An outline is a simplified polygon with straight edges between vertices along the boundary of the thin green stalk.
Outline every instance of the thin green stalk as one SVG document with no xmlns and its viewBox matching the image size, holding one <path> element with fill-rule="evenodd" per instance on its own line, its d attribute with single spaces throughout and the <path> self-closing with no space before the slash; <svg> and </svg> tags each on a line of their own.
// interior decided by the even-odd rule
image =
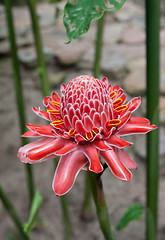
<svg viewBox="0 0 165 240">
<path fill-rule="evenodd" d="M 104 24 L 104 20 L 105 16 L 103 15 L 97 22 L 97 33 L 96 37 L 95 52 L 94 69 L 93 68 L 94 77 L 98 78 L 100 77 L 101 69 L 101 58 L 102 46 L 103 32 Z"/>
<path fill-rule="evenodd" d="M 25 116 L 23 98 L 22 93 L 21 78 L 20 74 L 19 63 L 17 53 L 17 49 L 13 21 L 11 6 L 12 1 L 10 0 L 4 0 L 6 13 L 8 28 L 9 34 L 9 38 L 11 49 L 12 60 L 14 76 L 14 81 L 16 98 L 18 111 L 19 117 L 20 127 L 22 135 L 26 130 L 25 123 Z M 28 163 L 26 166 L 27 181 L 30 199 L 31 203 L 34 195 L 33 179 L 32 174 L 32 169 L 30 165 Z M 27 140 L 23 138 L 22 139 L 23 144 L 27 144 Z"/>
<path fill-rule="evenodd" d="M 92 218 L 91 202 L 91 188 L 89 179 L 88 175 L 86 175 L 85 184 L 84 199 L 83 207 L 82 209 L 81 218 L 84 220 L 91 220 Z"/>
<path fill-rule="evenodd" d="M 160 93 L 159 89 L 160 69 L 160 35 L 159 37 L 160 31 L 160 0 L 146 0 L 146 34 L 147 38 L 146 42 L 147 70 L 147 116 L 153 124 L 159 126 L 159 97 Z M 159 131 L 158 129 L 148 134 L 147 139 L 147 209 L 146 236 L 146 240 L 156 240 L 157 222 L 158 195 L 158 179 L 159 157 Z"/>
<path fill-rule="evenodd" d="M 88 175 L 90 180 L 92 192 L 96 208 L 98 220 L 102 231 L 106 240 L 114 240 L 114 236 L 111 229 L 110 224 L 109 216 L 104 194 L 103 189 L 101 178 L 99 175 L 92 172 L 88 171 Z"/>
<path fill-rule="evenodd" d="M 20 219 L 11 203 L 8 198 L 4 191 L 3 190 L 1 186 L 0 187 L 0 199 L 1 199 L 4 206 L 10 215 L 18 230 L 23 240 L 30 240 L 30 239 L 25 233 L 23 229 L 23 226 Z"/>
<path fill-rule="evenodd" d="M 33 32 L 35 39 L 35 44 L 37 53 L 39 68 L 39 73 L 41 77 L 42 84 L 42 88 L 43 94 L 44 96 L 48 96 L 50 90 L 49 89 L 48 76 L 46 68 L 46 64 L 44 55 L 43 51 L 43 47 L 42 40 L 39 27 L 38 18 L 36 12 L 36 2 L 33 0 L 26 0 L 29 7 L 30 14 L 31 16 Z"/>
<path fill-rule="evenodd" d="M 63 213 L 64 226 L 65 232 L 65 239 L 68 240 L 72 239 L 73 234 L 72 231 L 71 226 L 69 213 L 68 204 L 67 196 L 65 195 L 63 196 L 61 196 L 60 199 L 61 204 Z"/>
</svg>

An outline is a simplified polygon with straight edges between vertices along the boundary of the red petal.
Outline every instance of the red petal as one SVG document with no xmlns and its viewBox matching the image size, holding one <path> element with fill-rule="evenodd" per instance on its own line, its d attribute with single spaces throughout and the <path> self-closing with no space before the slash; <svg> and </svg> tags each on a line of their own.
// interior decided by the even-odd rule
<svg viewBox="0 0 165 240">
<path fill-rule="evenodd" d="M 154 125 L 140 124 L 131 124 L 127 123 L 125 126 L 115 133 L 120 136 L 132 134 L 137 133 L 146 133 L 157 128 L 158 127 Z"/>
<path fill-rule="evenodd" d="M 85 104 L 83 101 L 80 105 L 80 109 L 79 107 L 80 111 L 80 115 L 83 115 L 83 108 Z"/>
<path fill-rule="evenodd" d="M 118 91 L 120 88 L 120 86 L 116 85 L 114 86 L 113 87 L 113 91 Z"/>
<path fill-rule="evenodd" d="M 61 138 L 58 138 L 54 140 L 49 142 L 49 143 L 44 144 L 38 147 L 35 147 L 27 152 L 27 158 L 29 158 L 29 159 L 34 161 L 39 160 L 54 153 L 65 145 L 67 140 L 65 140 Z"/>
<path fill-rule="evenodd" d="M 113 91 L 112 85 L 109 84 L 107 88 L 107 89 L 109 93 Z"/>
<path fill-rule="evenodd" d="M 107 121 L 107 116 L 105 112 L 102 112 L 101 115 L 101 125 L 105 130 Z"/>
<path fill-rule="evenodd" d="M 39 134 L 32 131 L 28 131 L 26 132 L 22 135 L 20 136 L 23 137 L 39 137 L 40 135 Z"/>
<path fill-rule="evenodd" d="M 63 119 L 64 120 L 64 124 L 67 130 L 68 128 L 68 130 L 72 129 L 71 123 L 69 119 L 68 115 L 65 115 Z"/>
<path fill-rule="evenodd" d="M 27 156 L 28 151 L 32 149 L 43 145 L 48 143 L 52 141 L 52 138 L 43 138 L 39 140 L 25 145 L 19 149 L 18 154 L 18 156 L 22 162 L 27 163 L 34 163 L 34 161 L 31 161 Z M 44 160 L 46 159 L 42 159 L 42 161 Z M 53 155 L 52 159 L 54 157 Z"/>
<path fill-rule="evenodd" d="M 89 115 L 90 109 L 89 105 L 87 104 L 86 103 L 83 107 L 83 114 L 86 113 L 88 114 L 86 115 Z"/>
<path fill-rule="evenodd" d="M 80 171 L 88 162 L 87 158 L 85 157 L 83 153 L 76 150 L 77 151 L 72 152 L 67 155 L 62 157 L 60 160 L 55 173 L 52 185 L 53 190 L 56 194 L 60 196 L 66 194 L 72 187 L 78 174 Z"/>
<path fill-rule="evenodd" d="M 72 151 L 76 148 L 77 148 L 77 144 L 73 142 L 70 142 L 67 144 L 55 153 L 57 154 L 55 155 L 63 155 L 67 154 Z"/>
<path fill-rule="evenodd" d="M 52 95 L 52 100 L 58 102 L 60 102 L 60 98 L 56 92 L 53 92 Z"/>
<path fill-rule="evenodd" d="M 75 111 L 73 107 L 70 107 L 68 114 L 69 116 L 70 121 L 72 124 L 72 119 L 75 114 Z"/>
<path fill-rule="evenodd" d="M 93 123 L 90 117 L 89 116 L 85 116 L 84 119 L 84 126 L 87 131 L 91 131 L 93 127 Z"/>
<path fill-rule="evenodd" d="M 94 108 L 94 103 L 93 99 L 90 99 L 89 101 L 89 105 L 91 109 Z M 91 111 L 91 110 L 90 109 L 90 111 Z"/>
<path fill-rule="evenodd" d="M 30 124 L 26 124 L 26 127 L 31 130 L 31 131 L 36 132 L 36 130 L 38 130 L 42 132 L 42 128 L 43 130 L 43 134 L 50 135 L 53 133 L 51 132 L 54 128 L 53 129 L 52 125 L 48 124 L 50 125 L 43 126 Z M 40 134 L 42 134 L 41 132 Z"/>
<path fill-rule="evenodd" d="M 108 86 L 108 78 L 106 77 L 105 76 L 102 80 L 103 83 L 107 86 Z"/>
<path fill-rule="evenodd" d="M 147 118 L 139 117 L 131 116 L 130 121 L 129 119 L 129 124 L 135 123 L 139 124 L 137 123 L 146 124 L 150 124 L 150 122 Z"/>
<path fill-rule="evenodd" d="M 100 103 L 98 99 L 95 99 L 94 101 L 94 105 L 97 112 L 98 112 L 99 107 Z M 96 94 L 96 96 L 97 96 L 97 95 Z"/>
<path fill-rule="evenodd" d="M 61 85 L 60 90 L 62 93 L 65 92 L 66 86 L 64 83 L 62 84 Z"/>
<path fill-rule="evenodd" d="M 122 104 L 124 104 L 126 99 L 126 94 L 123 93 L 121 97 L 120 97 L 122 100 Z"/>
<path fill-rule="evenodd" d="M 54 128 L 50 125 L 42 126 L 38 125 L 26 124 L 27 128 L 29 128 L 31 131 L 36 132 L 40 135 L 43 136 L 47 136 L 52 137 L 50 136 L 54 137 L 54 135 L 52 131 Z"/>
<path fill-rule="evenodd" d="M 43 118 L 49 121 L 50 121 L 50 118 L 48 113 L 34 107 L 32 109 L 34 113 Z"/>
<path fill-rule="evenodd" d="M 93 145 L 89 144 L 91 145 L 85 145 L 80 147 L 82 148 L 80 148 L 89 160 L 90 164 L 89 170 L 94 172 L 97 173 L 102 172 L 103 170 L 103 168 L 100 162 L 97 150 L 96 149 Z"/>
<path fill-rule="evenodd" d="M 76 131 L 76 132 L 82 135 L 83 137 L 85 135 L 85 131 L 82 121 L 78 120 L 77 121 L 75 125 Z"/>
<path fill-rule="evenodd" d="M 137 165 L 136 164 L 124 150 L 120 149 L 118 149 L 117 154 L 119 159 L 125 167 L 129 169 L 133 169 L 137 168 Z"/>
<path fill-rule="evenodd" d="M 26 124 L 26 127 L 30 130 L 35 132 L 35 128 L 40 126 L 38 125 Z"/>
<path fill-rule="evenodd" d="M 128 121 L 130 119 L 131 113 L 130 112 L 126 113 L 123 117 L 120 118 L 121 122 L 117 127 L 118 130 L 124 126 Z"/>
<path fill-rule="evenodd" d="M 104 159 L 114 175 L 120 179 L 126 181 L 130 181 L 132 177 L 132 176 L 131 172 L 127 169 L 125 167 L 120 161 L 115 153 L 113 149 L 112 150 L 102 151 L 100 151 L 100 154 Z"/>
<path fill-rule="evenodd" d="M 122 105 L 122 103 L 123 105 L 126 99 L 126 95 L 124 94 L 121 95 L 123 96 L 117 96 L 120 98 L 117 98 L 114 102 L 113 100 L 113 104 L 115 108 Z"/>
<path fill-rule="evenodd" d="M 49 103 L 51 100 L 52 99 L 48 96 L 44 98 L 43 103 L 46 107 L 47 107 Z"/>
<path fill-rule="evenodd" d="M 93 121 L 94 123 L 95 128 L 96 127 L 100 127 L 101 125 L 101 120 L 100 115 L 96 112 L 97 113 L 94 113 Z"/>
<path fill-rule="evenodd" d="M 94 113 L 96 112 L 96 111 L 93 107 L 90 111 L 89 115 L 92 120 L 93 120 Z"/>
<path fill-rule="evenodd" d="M 104 109 L 103 105 L 104 104 L 100 102 L 98 110 L 98 112 L 101 116 L 102 111 L 103 113 L 103 107 Z M 103 95 L 102 96 L 103 98 Z M 100 99 L 100 101 L 101 101 L 101 100 Z M 103 103 L 103 100 L 102 101 Z"/>
<path fill-rule="evenodd" d="M 106 140 L 106 141 L 108 144 L 109 146 L 109 144 L 118 148 L 123 148 L 128 146 L 132 144 L 132 143 L 126 141 L 122 139 L 115 135 L 111 135 L 109 139 Z"/>
<path fill-rule="evenodd" d="M 77 120 L 79 120 L 79 119 L 75 114 L 72 119 L 72 123 L 73 129 L 75 129 L 75 125 Z"/>
<path fill-rule="evenodd" d="M 80 134 L 76 134 L 75 137 L 75 141 L 78 143 L 82 142 L 80 143 L 85 142 L 86 142 L 86 139 L 82 136 Z"/>
<path fill-rule="evenodd" d="M 138 108 L 141 103 L 141 97 L 137 97 L 133 98 L 127 105 L 128 105 L 128 110 L 132 112 L 133 112 Z"/>
<path fill-rule="evenodd" d="M 76 108 L 75 113 L 80 120 L 81 118 L 81 116 L 80 111 L 81 110 L 77 109 Z"/>
<path fill-rule="evenodd" d="M 106 150 L 110 149 L 110 147 L 105 144 L 104 141 L 100 140 L 101 141 L 95 141 L 91 144 L 99 150 L 103 150 L 101 151 Z"/>
<path fill-rule="evenodd" d="M 50 125 L 46 125 L 48 126 L 39 126 L 35 128 L 35 131 L 42 136 L 45 136 L 54 137 L 55 135 L 53 131 L 55 129 Z"/>
</svg>

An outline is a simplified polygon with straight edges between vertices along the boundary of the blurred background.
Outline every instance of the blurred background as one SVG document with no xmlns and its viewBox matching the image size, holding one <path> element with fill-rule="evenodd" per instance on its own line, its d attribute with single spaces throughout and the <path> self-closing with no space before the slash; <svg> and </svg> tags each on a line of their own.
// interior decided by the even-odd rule
<svg viewBox="0 0 165 240">
<path fill-rule="evenodd" d="M 142 103 L 135 115 L 144 116 L 146 112 L 145 45 L 145 16 L 144 1 L 127 0 L 123 7 L 115 13 L 106 13 L 103 38 L 101 66 L 101 77 L 107 77 L 112 85 L 119 84 L 127 94 L 128 100 L 132 97 L 142 95 Z M 2 1 L 0 1 L 0 137 L 0 180 L 1 184 L 8 194 L 20 216 L 23 222 L 27 222 L 28 210 L 28 196 L 24 166 L 17 157 L 17 151 L 21 144 L 18 115 L 15 97 L 13 74 L 5 11 Z M 56 9 L 55 5 L 46 1 L 37 1 L 37 14 L 41 31 L 45 57 L 51 90 L 59 93 L 60 83 L 67 82 L 79 75 L 93 75 L 93 69 L 96 34 L 96 22 L 93 21 L 89 31 L 78 39 L 66 44 L 67 40 L 66 31 L 63 24 L 62 13 L 66 1 L 58 3 L 59 17 L 56 19 Z M 45 121 L 41 119 L 32 112 L 32 106 L 40 107 L 44 110 L 42 103 L 43 98 L 36 53 L 28 8 L 23 0 L 14 0 L 13 15 L 21 74 L 27 124 L 28 123 L 45 125 Z M 139 168 L 132 171 L 134 176 L 130 184 L 116 179 L 107 169 L 103 175 L 103 181 L 112 227 L 114 228 L 128 206 L 133 203 L 140 203 L 145 204 L 145 175 L 146 167 L 145 136 L 137 135 L 129 138 L 134 141 L 134 145 L 127 149 Z M 32 239 L 49 240 L 53 239 L 62 240 L 64 236 L 62 222 L 62 216 L 59 200 L 52 191 L 51 185 L 54 173 L 53 162 L 49 161 L 33 166 L 35 186 L 39 189 L 43 197 L 43 204 L 40 211 L 41 221 L 41 226 L 32 231 Z M 160 176 L 158 240 L 165 239 L 165 160 L 165 37 L 165 1 L 162 0 L 161 11 L 161 49 L 160 128 Z M 95 215 L 95 209 L 92 205 L 94 217 L 92 221 L 82 221 L 80 218 L 83 200 L 85 173 L 81 171 L 73 188 L 68 194 L 69 208 L 75 239 L 104 240 Z M 116 232 L 117 240 L 131 239 L 138 240 L 145 240 L 145 219 L 143 216 L 138 222 L 132 222 L 123 232 Z M 13 233 L 15 226 L 0 201 L 0 240 L 15 239 Z"/>
</svg>

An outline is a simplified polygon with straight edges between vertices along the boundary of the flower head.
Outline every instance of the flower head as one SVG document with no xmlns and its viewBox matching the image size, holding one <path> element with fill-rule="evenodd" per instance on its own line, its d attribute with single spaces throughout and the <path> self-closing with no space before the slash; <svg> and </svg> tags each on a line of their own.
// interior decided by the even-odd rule
<svg viewBox="0 0 165 240">
<path fill-rule="evenodd" d="M 55 173 L 52 186 L 54 191 L 57 195 L 62 195 L 68 192 L 71 188 L 80 170 L 84 169 L 99 173 L 103 171 L 103 162 L 106 163 L 114 175 L 122 180 L 131 181 L 132 174 L 128 169 L 136 168 L 136 164 L 127 154 L 123 149 L 132 144 L 120 138 L 121 136 L 138 133 L 146 133 L 156 128 L 156 125 L 151 125 L 148 119 L 140 117 L 130 116 L 139 106 L 141 102 L 140 97 L 134 98 L 126 104 L 126 96 L 122 89 L 118 86 L 114 86 L 108 85 L 108 81 L 105 77 L 101 81 L 93 77 L 84 75 L 77 77 L 70 81 L 68 85 L 62 84 L 61 89 L 61 98 L 54 91 L 50 97 L 46 97 L 43 101 L 43 103 L 47 109 L 47 112 L 37 109 L 33 107 L 33 111 L 41 117 L 49 121 L 49 125 L 43 126 L 27 124 L 28 131 L 22 137 L 40 137 L 39 140 L 24 146 L 19 149 L 18 156 L 22 162 L 29 163 L 35 163 L 48 160 L 56 157 L 61 156 L 58 166 Z M 99 156 L 102 158 L 101 162 Z"/>
</svg>

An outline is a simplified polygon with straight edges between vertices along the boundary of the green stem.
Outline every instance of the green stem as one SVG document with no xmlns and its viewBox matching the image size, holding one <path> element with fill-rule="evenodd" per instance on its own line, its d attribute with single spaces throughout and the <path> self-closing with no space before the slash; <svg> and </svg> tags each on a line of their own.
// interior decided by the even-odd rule
<svg viewBox="0 0 165 240">
<path fill-rule="evenodd" d="M 62 196 L 60 197 L 63 214 L 64 223 L 65 235 L 65 239 L 67 240 L 72 239 L 72 234 L 73 236 L 72 232 L 70 220 L 68 205 L 67 196 L 63 195 L 65 196 Z"/>
<path fill-rule="evenodd" d="M 95 52 L 95 56 L 94 67 L 93 71 L 94 73 L 94 77 L 98 78 L 100 77 L 101 69 L 100 62 L 101 64 L 101 60 L 102 44 L 103 33 L 104 23 L 104 16 L 105 18 L 104 14 L 97 22 L 97 34 L 96 39 Z"/>
<path fill-rule="evenodd" d="M 103 189 L 101 178 L 100 176 L 92 172 L 88 171 L 88 175 L 90 179 L 91 187 L 94 200 L 96 208 L 98 220 L 102 231 L 106 240 L 114 240 L 114 236 L 111 229 L 110 224 L 109 216 L 104 194 Z"/>
<path fill-rule="evenodd" d="M 36 12 L 36 4 L 34 0 L 26 0 L 29 7 L 30 14 L 31 16 L 33 32 L 35 38 L 35 42 L 37 54 L 39 67 L 40 67 L 39 72 L 39 73 L 41 77 L 42 85 L 42 89 L 44 97 L 49 95 L 49 89 L 48 76 L 46 68 L 46 64 L 44 55 L 43 50 L 43 46 L 40 31 L 39 27 L 38 18 Z"/>
<path fill-rule="evenodd" d="M 4 3 L 5 3 L 5 7 L 7 20 L 9 34 L 9 38 L 11 49 L 12 60 L 14 76 L 14 81 L 16 98 L 19 116 L 20 126 L 22 135 L 26 130 L 25 123 L 25 116 L 23 99 L 21 82 L 21 78 L 20 74 L 19 63 L 17 53 L 17 49 L 15 35 L 13 21 L 11 6 L 11 0 L 5 0 Z M 30 198 L 31 203 L 34 195 L 33 179 L 32 174 L 32 169 L 30 165 L 28 163 L 26 166 L 27 181 Z M 26 139 L 22 139 L 24 145 L 25 143 Z"/>
<path fill-rule="evenodd" d="M 20 220 L 20 219 L 17 214 L 14 208 L 9 200 L 7 196 L 3 190 L 1 186 L 0 187 L 0 199 L 1 199 L 3 204 L 13 220 L 13 221 L 15 224 L 23 240 L 30 240 L 30 238 L 24 233 L 23 226 Z"/>
<path fill-rule="evenodd" d="M 85 187 L 85 191 L 84 195 L 85 195 L 83 207 L 83 211 L 82 215 L 83 213 L 82 217 L 85 219 L 89 217 L 90 217 L 91 213 L 91 192 L 90 183 L 88 175 L 86 177 Z"/>
<path fill-rule="evenodd" d="M 147 63 L 147 116 L 153 124 L 159 125 L 159 97 L 160 93 L 159 89 L 160 69 L 160 55 L 159 57 L 160 51 L 160 35 L 159 37 L 160 31 L 160 0 L 146 0 L 146 33 L 147 39 L 146 43 L 147 43 L 146 49 Z M 159 156 L 159 131 L 158 129 L 148 134 L 147 139 L 147 209 L 149 210 L 147 214 L 146 235 L 146 240 L 156 240 L 157 220 L 157 213 L 158 191 L 158 176 L 159 160 L 158 162 Z M 153 231 L 153 227 L 155 233 L 153 236 Z"/>
</svg>

